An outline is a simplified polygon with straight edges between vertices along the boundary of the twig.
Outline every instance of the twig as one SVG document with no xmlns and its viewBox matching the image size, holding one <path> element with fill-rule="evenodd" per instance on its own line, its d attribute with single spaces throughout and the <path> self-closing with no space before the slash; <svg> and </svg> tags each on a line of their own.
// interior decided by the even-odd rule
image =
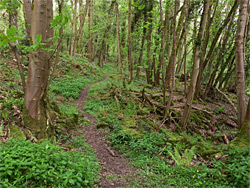
<svg viewBox="0 0 250 188">
<path fill-rule="evenodd" d="M 236 113 L 237 115 L 238 113 L 238 112 L 232 101 L 228 98 L 226 94 L 221 91 L 217 88 L 216 89 L 219 93 L 225 97 L 225 98 L 229 103 L 233 109 Z"/>
</svg>

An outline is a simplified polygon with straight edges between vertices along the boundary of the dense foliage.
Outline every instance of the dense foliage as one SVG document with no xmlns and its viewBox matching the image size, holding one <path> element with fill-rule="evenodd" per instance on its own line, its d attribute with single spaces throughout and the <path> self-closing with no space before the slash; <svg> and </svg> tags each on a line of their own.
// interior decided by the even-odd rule
<svg viewBox="0 0 250 188">
<path fill-rule="evenodd" d="M 67 149 L 54 145 L 47 141 L 42 141 L 38 144 L 35 144 L 29 141 L 9 139 L 7 143 L 0 145 L 0 156 L 1 160 L 0 167 L 0 187 L 69 187 L 74 186 L 81 187 L 92 187 L 97 180 L 99 166 L 96 159 L 93 155 L 93 151 L 86 145 L 83 139 L 74 139 L 68 143 L 72 144 L 72 149 Z"/>
</svg>

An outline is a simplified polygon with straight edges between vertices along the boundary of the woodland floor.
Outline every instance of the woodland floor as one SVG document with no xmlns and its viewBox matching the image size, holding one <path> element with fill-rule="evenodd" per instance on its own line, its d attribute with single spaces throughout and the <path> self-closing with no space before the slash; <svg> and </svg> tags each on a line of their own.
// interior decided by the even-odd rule
<svg viewBox="0 0 250 188">
<path fill-rule="evenodd" d="M 77 129 L 78 135 L 76 136 L 84 136 L 87 142 L 94 150 L 98 160 L 99 164 L 102 165 L 102 170 L 100 176 L 100 180 L 98 184 L 99 187 L 106 188 L 119 187 L 126 186 L 128 183 L 127 177 L 132 176 L 138 170 L 129 165 L 127 159 L 121 156 L 121 155 L 118 151 L 114 150 L 108 146 L 109 144 L 107 140 L 105 140 L 105 132 L 101 131 L 96 128 L 96 124 L 98 123 L 97 119 L 90 114 L 86 113 L 83 111 L 86 99 L 88 95 L 88 91 L 92 85 L 103 81 L 108 78 L 106 73 L 102 79 L 102 80 L 92 83 L 85 88 L 81 93 L 77 101 L 76 102 L 79 110 L 79 114 L 82 113 L 84 117 L 87 117 L 92 124 L 92 125 L 85 127 L 81 127 Z M 107 177 L 117 177 L 108 179 L 110 178 Z"/>
</svg>

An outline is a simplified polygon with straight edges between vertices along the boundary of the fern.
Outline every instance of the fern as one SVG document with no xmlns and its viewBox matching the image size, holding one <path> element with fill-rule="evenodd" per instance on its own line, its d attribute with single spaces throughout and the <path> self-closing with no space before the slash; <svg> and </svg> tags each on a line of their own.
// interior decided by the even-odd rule
<svg viewBox="0 0 250 188">
<path fill-rule="evenodd" d="M 195 152 L 195 146 L 194 146 L 190 149 L 185 149 L 184 154 L 183 152 L 182 156 L 176 147 L 174 147 L 174 154 L 172 151 L 168 151 L 169 154 L 179 167 L 180 166 L 189 166 L 195 153 L 194 150 Z"/>
</svg>

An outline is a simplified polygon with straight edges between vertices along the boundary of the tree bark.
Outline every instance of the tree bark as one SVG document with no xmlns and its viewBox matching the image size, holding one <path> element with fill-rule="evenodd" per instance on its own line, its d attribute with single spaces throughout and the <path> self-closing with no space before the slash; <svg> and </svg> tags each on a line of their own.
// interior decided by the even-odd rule
<svg viewBox="0 0 250 188">
<path fill-rule="evenodd" d="M 235 46 L 236 44 L 236 51 L 235 55 L 236 59 L 236 72 L 237 90 L 238 110 L 238 124 L 240 128 L 243 125 L 245 116 L 246 109 L 245 104 L 246 104 L 245 99 L 245 78 L 244 63 L 245 59 L 244 48 L 245 48 L 244 43 L 244 39 L 245 31 L 247 23 L 248 12 L 249 0 L 240 0 L 240 5 L 238 23 L 236 35 Z"/>
<path fill-rule="evenodd" d="M 166 118 L 169 114 L 172 98 L 175 85 L 175 69 L 176 55 L 176 23 L 177 9 L 178 3 L 179 5 L 179 0 L 175 0 L 174 11 L 174 15 L 172 28 L 173 38 L 173 43 L 171 59 L 172 65 L 173 65 L 170 71 L 172 72 L 171 76 L 172 76 L 170 88 L 170 92 L 166 109 L 165 110 L 165 116 Z M 167 79 L 167 74 L 165 78 L 165 84 L 164 82 L 165 86 L 167 82 L 166 77 Z M 166 105 L 165 103 L 164 106 Z M 165 87 L 166 89 L 166 86 Z M 165 91 L 164 92 L 165 94 Z"/>
<path fill-rule="evenodd" d="M 78 0 L 75 0 L 74 3 L 74 8 L 73 17 L 72 30 L 72 34 L 70 46 L 70 55 L 73 55 L 74 41 L 76 31 L 77 23 L 77 15 L 76 17 L 77 13 L 77 8 Z"/>
<path fill-rule="evenodd" d="M 92 31 L 93 21 L 93 0 L 88 0 L 90 1 L 89 4 L 89 33 L 90 31 L 89 35 L 88 48 L 88 58 L 91 62 L 93 59 L 93 48 L 92 46 L 93 40 L 92 36 L 93 37 Z"/>
<path fill-rule="evenodd" d="M 202 61 L 201 61 L 199 73 L 197 80 L 197 82 L 195 90 L 196 90 L 195 92 L 197 95 L 197 97 L 200 90 L 200 87 L 203 73 L 205 69 L 205 68 L 210 60 L 213 52 L 220 36 L 223 30 L 227 25 L 231 18 L 235 13 L 237 9 L 238 5 L 238 0 L 235 0 L 235 2 L 229 13 L 224 21 L 223 25 L 220 27 L 215 36 L 210 47 L 208 54 L 207 54 L 204 62 Z"/>
<path fill-rule="evenodd" d="M 130 72 L 129 83 L 131 83 L 133 78 L 133 66 L 132 51 L 131 35 L 131 1 L 133 0 L 129 0 L 128 21 L 128 56 L 129 70 Z"/>
<path fill-rule="evenodd" d="M 124 82 L 123 78 L 124 80 L 123 69 L 121 55 L 120 45 L 120 41 L 119 26 L 119 13 L 118 4 L 118 0 L 116 0 L 115 6 L 116 12 L 116 26 L 117 42 L 117 52 L 118 64 L 120 68 L 121 73 L 121 77 Z"/>
<path fill-rule="evenodd" d="M 201 23 L 200 24 L 199 32 L 196 40 L 197 40 L 194 51 L 194 62 L 190 85 L 187 97 L 186 102 L 184 109 L 183 116 L 181 120 L 181 122 L 183 129 L 186 129 L 187 122 L 189 118 L 191 109 L 192 107 L 192 103 L 194 95 L 197 78 L 199 70 L 200 53 L 201 49 L 201 42 L 203 38 L 207 20 L 208 15 L 208 11 L 210 4 L 210 0 L 206 0 L 205 2 L 204 0 L 204 6 Z"/>
<path fill-rule="evenodd" d="M 26 28 L 29 38 L 30 36 L 31 30 L 31 26 L 32 10 L 31 11 L 32 4 L 32 0 L 24 0 L 23 3 L 24 1 L 24 6 L 22 7 L 24 7 L 25 23 Z"/>
<path fill-rule="evenodd" d="M 106 39 L 109 31 L 111 27 L 111 24 L 109 24 L 106 28 L 104 33 L 101 45 L 100 53 L 98 63 L 99 66 L 102 67 L 102 62 L 104 54 L 106 43 Z M 112 0 L 110 8 L 108 12 L 110 15 L 112 11 L 115 3 L 116 3 L 116 0 Z"/>
<path fill-rule="evenodd" d="M 74 43 L 73 51 L 72 56 L 75 56 L 76 50 L 78 46 L 78 42 L 80 38 L 80 46 L 82 41 L 81 37 L 82 38 L 84 23 L 85 25 L 85 20 L 87 13 L 87 12 L 89 5 L 89 0 L 86 0 L 86 3 L 83 14 L 80 17 L 80 25 L 78 33 L 76 35 Z M 80 8 L 82 7 L 81 5 Z"/>
<path fill-rule="evenodd" d="M 52 52 L 49 52 L 40 48 L 32 52 L 31 53 L 29 59 L 28 75 L 27 80 L 25 95 L 25 106 L 26 108 L 24 114 L 24 123 L 38 139 L 42 139 L 47 138 L 53 136 L 53 129 L 50 123 L 48 108 L 48 103 L 46 89 L 47 87 L 50 68 L 50 63 Z M 32 43 L 35 44 L 35 40 L 38 34 L 42 36 L 42 40 L 41 42 L 46 44 L 42 48 L 49 48 L 53 41 L 46 41 L 53 36 L 53 31 L 50 27 L 50 24 L 53 18 L 52 0 L 42 0 L 38 1 L 34 1 L 32 10 L 31 31 L 31 35 Z"/>
</svg>

